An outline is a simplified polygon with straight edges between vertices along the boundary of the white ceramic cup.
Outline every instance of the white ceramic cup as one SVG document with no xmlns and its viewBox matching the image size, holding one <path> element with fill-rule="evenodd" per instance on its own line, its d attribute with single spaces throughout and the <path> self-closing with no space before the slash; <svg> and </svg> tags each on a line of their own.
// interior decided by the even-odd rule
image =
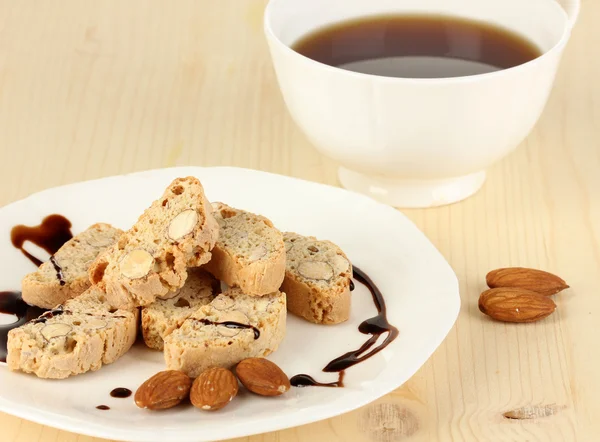
<svg viewBox="0 0 600 442">
<path fill-rule="evenodd" d="M 551 0 L 271 0 L 265 11 L 265 31 L 278 81 L 286 104 L 292 117 L 318 150 L 340 163 L 339 178 L 344 187 L 369 195 L 385 203 L 399 207 L 430 207 L 459 201 L 473 194 L 484 184 L 486 168 L 518 146 L 531 130 L 540 116 L 549 96 L 562 53 L 579 10 L 579 0 L 562 0 L 563 7 Z M 458 16 L 492 23 L 516 32 L 537 45 L 544 53 L 537 59 L 513 68 L 475 76 L 432 79 L 417 79 L 384 77 L 353 72 L 319 63 L 297 53 L 290 48 L 300 37 L 329 24 L 358 17 L 387 13 L 428 13 Z"/>
</svg>

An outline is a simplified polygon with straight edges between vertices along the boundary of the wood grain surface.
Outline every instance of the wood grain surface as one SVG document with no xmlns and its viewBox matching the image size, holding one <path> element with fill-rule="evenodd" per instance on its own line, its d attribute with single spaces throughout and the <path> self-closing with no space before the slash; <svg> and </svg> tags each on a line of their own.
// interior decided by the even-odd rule
<svg viewBox="0 0 600 442">
<path fill-rule="evenodd" d="M 600 61 L 600 1 L 584 0 L 580 19 L 563 60 L 554 91 L 541 121 L 519 149 L 490 169 L 487 183 L 477 195 L 459 204 L 435 209 L 403 211 L 422 229 L 453 266 L 460 280 L 463 306 L 457 323 L 443 344 L 415 376 L 400 389 L 370 405 L 327 421 L 239 440 L 255 442 L 351 441 L 356 442 L 444 441 L 600 441 L 600 357 L 597 331 L 600 311 Z M 335 163 L 318 154 L 290 119 L 277 87 L 262 32 L 263 0 L 53 0 L 1 0 L 0 5 L 0 204 L 6 204 L 47 187 L 115 174 L 176 165 L 236 165 L 337 185 Z M 558 273 L 573 287 L 556 297 L 557 313 L 535 324 L 497 324 L 480 314 L 476 303 L 489 269 L 515 265 L 530 266 Z M 0 413 L 0 440 L 4 442 L 88 442 L 99 439 L 68 433 Z M 509 419 L 502 415 L 511 411 L 525 419 Z"/>
</svg>

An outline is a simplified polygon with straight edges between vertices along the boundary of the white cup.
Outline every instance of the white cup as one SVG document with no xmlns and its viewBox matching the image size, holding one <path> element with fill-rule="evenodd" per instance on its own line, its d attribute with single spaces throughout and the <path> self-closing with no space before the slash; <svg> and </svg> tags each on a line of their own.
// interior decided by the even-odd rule
<svg viewBox="0 0 600 442">
<path fill-rule="evenodd" d="M 293 119 L 317 149 L 340 163 L 339 178 L 344 187 L 369 195 L 385 203 L 399 207 L 430 207 L 459 201 L 473 194 L 484 184 L 486 168 L 517 147 L 532 129 L 540 116 L 549 96 L 562 53 L 579 10 L 579 0 L 562 0 L 563 7 L 551 0 L 272 0 L 265 10 L 265 31 L 278 81 L 286 104 Z M 474 76 L 432 79 L 393 78 L 359 73 L 325 65 L 299 54 L 290 48 L 300 37 L 329 24 L 359 17 L 387 13 L 426 13 L 452 15 L 492 23 L 516 32 L 534 43 L 543 51 L 543 55 L 533 61 L 508 69 Z"/>
</svg>

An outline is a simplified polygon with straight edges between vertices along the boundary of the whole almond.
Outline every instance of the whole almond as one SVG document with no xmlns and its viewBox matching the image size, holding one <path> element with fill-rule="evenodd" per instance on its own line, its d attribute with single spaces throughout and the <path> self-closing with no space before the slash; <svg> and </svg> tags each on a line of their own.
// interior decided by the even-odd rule
<svg viewBox="0 0 600 442">
<path fill-rule="evenodd" d="M 501 321 L 521 323 L 538 321 L 552 314 L 556 308 L 556 305 L 552 299 L 535 292 L 523 289 L 515 288 L 494 288 L 486 291 L 481 294 L 479 300 L 479 307 L 480 311 L 494 319 Z"/>
<path fill-rule="evenodd" d="M 237 395 L 238 389 L 238 380 L 231 371 L 224 368 L 210 368 L 199 375 L 193 383 L 190 393 L 190 399 L 193 405 L 198 408 L 212 411 L 221 409 L 226 405 Z"/>
<path fill-rule="evenodd" d="M 134 398 L 137 406 L 141 408 L 145 408 L 153 410 L 158 410 L 172 408 L 188 397 L 192 381 L 185 373 L 175 370 L 167 370 L 156 374 L 144 382 L 137 390 Z"/>
<path fill-rule="evenodd" d="M 275 363 L 263 358 L 249 358 L 240 362 L 236 368 L 236 374 L 243 385 L 251 392 L 264 396 L 277 396 L 287 392 L 290 388 L 290 382 L 287 376 Z"/>
<path fill-rule="evenodd" d="M 555 294 L 569 287 L 564 280 L 557 276 L 548 272 L 534 269 L 518 267 L 502 268 L 489 272 L 486 277 L 487 284 L 490 288 L 507 287 L 512 287 L 530 290 L 546 296 Z"/>
</svg>

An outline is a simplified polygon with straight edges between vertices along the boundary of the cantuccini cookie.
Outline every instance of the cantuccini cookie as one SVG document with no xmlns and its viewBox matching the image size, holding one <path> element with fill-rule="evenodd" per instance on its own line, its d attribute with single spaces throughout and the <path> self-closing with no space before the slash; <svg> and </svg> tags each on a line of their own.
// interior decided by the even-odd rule
<svg viewBox="0 0 600 442">
<path fill-rule="evenodd" d="M 22 281 L 22 299 L 29 304 L 48 309 L 52 308 L 83 293 L 91 284 L 88 277 L 88 271 L 89 267 L 99 254 L 106 250 L 109 246 L 113 245 L 123 232 L 119 229 L 115 228 L 108 224 L 100 223 L 91 226 L 65 243 L 48 261 L 43 263 L 36 271 L 26 275 Z"/>
<path fill-rule="evenodd" d="M 142 308 L 141 315 L 141 324 L 144 341 L 148 347 L 158 350 L 163 350 L 163 341 L 166 336 L 176 329 L 201 306 L 209 304 L 220 291 L 220 282 L 207 272 L 197 268 L 188 270 L 188 277 L 184 286 L 176 292 L 174 296 L 168 299 L 158 300 L 146 307 Z"/>
<path fill-rule="evenodd" d="M 204 190 L 199 180 L 193 177 L 175 179 L 167 188 L 161 198 L 155 201 L 140 217 L 133 227 L 120 237 L 116 244 L 100 255 L 89 270 L 90 281 L 105 290 L 110 303 L 118 307 L 145 306 L 150 304 L 158 298 L 167 296 L 182 287 L 187 277 L 187 268 L 201 265 L 209 261 L 219 233 L 218 225 L 211 213 L 211 206 L 204 194 Z"/>
<path fill-rule="evenodd" d="M 34 374 L 41 378 L 60 379 L 98 369 L 104 364 L 110 364 L 127 352 L 136 339 L 138 318 L 138 309 L 119 310 L 108 304 L 106 295 L 97 287 L 93 286 L 80 296 L 56 307 L 22 326 L 9 331 L 7 363 L 10 369 Z"/>
<path fill-rule="evenodd" d="M 286 249 L 286 273 L 281 289 L 287 296 L 287 305 L 288 311 L 309 321 L 320 324 L 337 324 L 349 319 L 351 299 L 350 285 L 352 274 L 352 266 L 349 260 L 342 250 L 332 242 L 304 236 L 290 232 L 284 232 L 284 238 Z"/>
<path fill-rule="evenodd" d="M 230 368 L 245 358 L 266 356 L 277 349 L 285 334 L 286 316 L 286 298 L 284 293 L 277 292 L 259 297 L 250 296 L 244 293 L 238 288 L 233 288 L 219 295 L 209 304 L 201 307 L 180 326 L 164 339 L 164 354 L 168 369 L 180 370 L 194 378 L 208 368 L 215 367 Z"/>
<path fill-rule="evenodd" d="M 253 296 L 260 296 L 274 292 L 278 290 L 284 277 L 285 269 L 285 251 L 282 233 L 274 227 L 272 222 L 265 217 L 241 210 L 235 209 L 222 203 L 213 203 L 213 213 L 219 225 L 219 239 L 212 252 L 212 258 L 204 267 L 217 278 L 230 286 L 240 287 L 245 294 Z"/>
</svg>

